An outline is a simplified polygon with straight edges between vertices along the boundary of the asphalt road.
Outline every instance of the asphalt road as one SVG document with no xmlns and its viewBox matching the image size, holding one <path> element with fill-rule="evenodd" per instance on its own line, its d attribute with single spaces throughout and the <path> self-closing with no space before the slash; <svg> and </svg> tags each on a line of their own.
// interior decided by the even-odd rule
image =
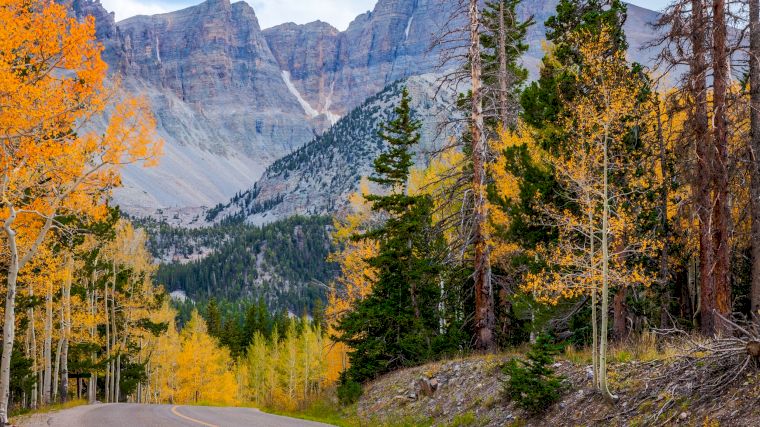
<svg viewBox="0 0 760 427">
<path fill-rule="evenodd" d="M 19 427 L 185 427 L 317 427 L 330 425 L 320 423 L 267 414 L 251 408 L 189 406 L 169 405 L 116 404 L 97 404 L 77 407 L 52 413 L 40 414 L 17 420 Z"/>
</svg>

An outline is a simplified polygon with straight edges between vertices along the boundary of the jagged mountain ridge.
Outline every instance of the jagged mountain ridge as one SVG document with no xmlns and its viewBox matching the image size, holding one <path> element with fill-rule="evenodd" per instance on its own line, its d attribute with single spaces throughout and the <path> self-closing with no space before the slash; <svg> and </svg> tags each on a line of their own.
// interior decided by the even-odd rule
<svg viewBox="0 0 760 427">
<path fill-rule="evenodd" d="M 396 80 L 437 71 L 439 52 L 429 49 L 434 38 L 446 24 L 455 0 L 379 0 L 373 10 L 357 17 L 343 33 L 322 21 L 304 25 L 286 24 L 262 30 L 253 9 L 245 2 L 232 3 L 228 0 L 208 0 L 196 6 L 162 15 L 133 17 L 117 23 L 97 0 L 58 0 L 69 5 L 78 16 L 95 16 L 98 38 L 105 47 L 104 58 L 109 63 L 111 78 L 120 80 L 123 92 L 146 96 L 153 105 L 166 153 L 158 167 L 147 170 L 135 167 L 125 168 L 125 188 L 117 190 L 116 201 L 127 211 L 138 216 L 169 212 L 185 221 L 202 215 L 202 206 L 213 206 L 252 186 L 270 164 L 314 139 L 342 116 Z M 543 38 L 543 20 L 553 12 L 557 0 L 524 0 L 521 15 L 535 15 L 538 24 L 529 32 L 531 49 L 524 62 L 535 72 Z M 643 24 L 653 12 L 630 6 L 628 27 L 634 60 L 647 56 L 636 49 L 649 37 Z"/>
<path fill-rule="evenodd" d="M 452 117 L 450 108 L 456 96 L 452 90 L 436 94 L 438 87 L 434 76 L 426 75 L 393 83 L 339 120 L 333 127 L 310 143 L 272 164 L 253 188 L 236 196 L 227 205 L 219 205 L 207 213 L 207 221 L 218 221 L 225 219 L 243 220 L 255 224 L 264 224 L 294 215 L 320 215 L 331 214 L 344 208 L 349 195 L 357 190 L 362 177 L 371 175 L 373 160 L 387 147 L 378 134 L 381 125 L 391 118 L 400 99 L 402 87 L 406 87 L 410 92 L 413 117 L 422 123 L 420 146 L 415 158 L 416 164 L 424 164 L 430 152 L 441 147 L 443 142 L 456 133 L 456 126 L 441 128 L 437 125 Z"/>
<path fill-rule="evenodd" d="M 371 175 L 373 161 L 385 147 L 377 134 L 381 125 L 391 117 L 393 107 L 399 100 L 401 87 L 407 86 L 412 94 L 414 115 L 423 122 L 423 144 L 416 160 L 422 166 L 427 160 L 426 153 L 442 146 L 457 130 L 450 128 L 441 133 L 440 124 L 451 120 L 455 96 L 454 89 L 442 91 L 435 75 L 429 74 L 397 81 L 389 85 L 338 121 L 332 128 L 303 147 L 277 161 L 267 168 L 262 177 L 251 189 L 238 194 L 225 204 L 220 204 L 206 213 L 206 220 L 216 222 L 226 219 L 244 220 L 253 224 L 263 224 L 296 215 L 329 215 L 346 208 L 348 195 L 357 191 L 361 178 Z M 635 47 L 629 53 L 633 61 L 645 63 L 652 57 L 653 52 L 639 49 L 653 36 L 646 31 L 648 23 L 654 22 L 659 15 L 655 12 L 629 5 L 626 33 L 630 45 Z M 545 31 L 543 23 L 554 11 L 556 1 L 538 1 L 524 1 L 522 13 L 527 16 L 533 15 L 538 23 L 529 31 L 530 50 L 524 59 L 533 74 L 544 52 L 536 49 L 536 38 Z M 293 42 L 292 46 L 302 46 L 303 35 L 297 32 L 311 26 L 286 25 L 274 28 L 281 32 L 286 32 Z M 307 64 L 290 69 L 299 80 L 308 85 L 313 68 Z M 312 26 L 325 30 L 324 24 L 319 23 Z M 319 94 L 318 88 L 312 93 Z"/>
</svg>

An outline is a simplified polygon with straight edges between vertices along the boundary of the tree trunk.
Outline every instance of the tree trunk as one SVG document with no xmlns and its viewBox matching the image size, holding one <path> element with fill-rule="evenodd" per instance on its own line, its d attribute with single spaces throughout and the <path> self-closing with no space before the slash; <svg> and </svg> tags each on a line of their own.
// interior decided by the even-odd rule
<svg viewBox="0 0 760 427">
<path fill-rule="evenodd" d="M 726 108 L 727 101 L 728 83 L 727 30 L 725 14 L 725 0 L 713 0 L 713 119 L 714 123 L 713 138 L 715 159 L 712 177 L 714 192 L 713 213 L 713 222 L 714 276 L 714 307 L 713 332 L 720 334 L 727 332 L 729 326 L 718 318 L 717 314 L 729 317 L 731 313 L 730 262 L 730 243 L 729 239 L 731 216 L 729 203 L 728 139 Z"/>
<path fill-rule="evenodd" d="M 8 410 L 10 389 L 10 364 L 15 337 L 15 301 L 17 280 L 20 266 L 18 249 L 16 239 L 16 232 L 12 228 L 16 217 L 16 213 L 11 206 L 11 214 L 4 224 L 4 230 L 6 237 L 10 255 L 8 266 L 5 308 L 3 325 L 2 358 L 0 362 L 0 425 L 8 424 Z"/>
<path fill-rule="evenodd" d="M 469 7 L 470 33 L 470 53 L 472 88 L 471 134 L 472 142 L 474 206 L 474 231 L 473 241 L 475 253 L 474 262 L 475 322 L 476 335 L 475 349 L 491 352 L 495 350 L 495 345 L 493 333 L 495 323 L 494 304 L 492 291 L 489 241 L 486 223 L 488 216 L 486 198 L 486 176 L 485 165 L 487 149 L 484 134 L 484 125 L 481 82 L 482 68 L 480 52 L 480 22 L 478 4 L 478 0 L 470 0 Z"/>
<path fill-rule="evenodd" d="M 601 313 L 601 321 L 599 361 L 599 383 L 602 393 L 608 398 L 612 400 L 617 398 L 609 391 L 606 366 L 607 360 L 608 336 L 609 298 L 609 226 L 610 202 L 608 178 L 609 170 L 608 145 L 608 129 L 605 127 L 603 146 L 604 153 L 603 154 L 603 205 L 602 228 L 602 290 Z"/>
<path fill-rule="evenodd" d="M 97 399 L 97 378 L 96 373 L 93 369 L 90 373 L 89 383 L 87 388 L 88 398 L 88 404 L 94 404 Z M 95 285 L 95 272 L 93 271 L 90 283 L 90 289 L 88 298 L 90 309 L 90 315 L 95 317 L 97 308 L 97 301 Z M 90 338 L 94 343 L 95 337 L 95 327 L 90 327 Z M 91 361 L 94 366 L 97 360 L 97 356 L 95 352 L 91 352 Z"/>
<path fill-rule="evenodd" d="M 591 287 L 591 294 L 592 302 L 591 309 L 592 337 L 592 362 L 593 384 L 599 388 L 599 331 L 597 314 L 598 310 L 598 290 L 596 286 L 596 280 L 592 280 Z M 589 209 L 588 213 L 589 227 L 590 255 L 590 277 L 595 278 L 595 241 L 596 235 L 593 217 L 593 212 L 591 208 L 591 202 L 589 199 Z"/>
<path fill-rule="evenodd" d="M 43 365 L 44 369 L 43 380 L 43 394 L 42 405 L 49 405 L 51 402 L 51 391 L 52 369 L 52 314 L 53 310 L 52 291 L 52 284 L 48 283 L 46 295 L 46 305 L 43 347 Z"/>
<path fill-rule="evenodd" d="M 699 221 L 699 300 L 701 328 L 703 333 L 711 334 L 713 330 L 714 287 L 713 260 L 713 249 L 711 232 L 712 218 L 710 214 L 711 210 L 711 172 L 713 168 L 713 155 L 709 145 L 707 102 L 707 85 L 706 81 L 707 67 L 705 56 L 706 46 L 705 30 L 706 20 L 703 0 L 692 0 L 691 38 L 693 55 L 690 65 L 690 80 L 694 109 L 691 121 L 693 135 L 696 147 L 697 164 L 695 171 L 693 189 L 693 195 L 695 207 Z"/>
<path fill-rule="evenodd" d="M 509 80 L 507 65 L 507 46 L 506 31 L 505 12 L 505 0 L 499 0 L 499 14 L 498 45 L 499 75 L 498 77 L 499 87 L 499 109 L 501 125 L 503 130 L 515 125 L 510 119 L 509 108 L 509 89 L 508 78 Z"/>
<path fill-rule="evenodd" d="M 104 309 L 105 321 L 106 343 L 106 360 L 107 360 L 105 376 L 105 380 L 104 399 L 106 403 L 110 403 L 111 377 L 111 341 L 108 297 L 108 285 L 104 286 Z"/>
<path fill-rule="evenodd" d="M 749 0 L 750 42 L 749 66 L 750 94 L 750 149 L 751 181 L 750 194 L 752 214 L 751 236 L 752 250 L 751 298 L 751 308 L 752 314 L 756 321 L 760 321 L 760 61 L 760 21 L 760 0 Z"/>
<path fill-rule="evenodd" d="M 58 400 L 59 384 L 60 374 L 61 358 L 63 342 L 63 336 L 58 341 L 55 356 L 55 364 L 52 377 L 52 384 L 51 388 L 52 396 L 52 401 L 55 402 Z"/>
<path fill-rule="evenodd" d="M 113 401 L 118 403 L 120 400 L 120 386 L 121 364 L 121 354 L 119 353 L 116 358 L 115 373 L 115 379 L 114 394 Z"/>
<path fill-rule="evenodd" d="M 659 98 L 655 100 L 655 111 L 657 115 L 657 137 L 659 148 L 660 171 L 662 178 L 662 186 L 660 190 L 660 225 L 663 245 L 660 260 L 659 280 L 662 291 L 662 302 L 660 310 L 660 328 L 665 329 L 670 326 L 670 315 L 669 311 L 673 297 L 673 291 L 669 282 L 669 270 L 668 266 L 669 248 L 669 241 L 670 235 L 668 217 L 669 193 L 669 177 L 667 163 L 666 148 L 663 133 L 662 119 Z"/>
<path fill-rule="evenodd" d="M 628 324 L 627 326 L 628 311 L 626 302 L 627 294 L 627 287 L 623 286 L 618 289 L 613 298 L 613 335 L 615 340 L 619 342 L 625 340 L 628 335 Z"/>
<path fill-rule="evenodd" d="M 62 346 L 61 357 L 60 388 L 61 400 L 65 403 L 68 399 L 68 384 L 69 380 L 68 371 L 68 357 L 69 341 L 71 334 L 71 299 L 70 295 L 71 289 L 73 269 L 74 268 L 71 256 L 69 254 L 67 279 L 64 284 L 62 299 L 62 317 L 64 324 L 62 330 Z"/>
<path fill-rule="evenodd" d="M 116 314 L 116 284 L 117 276 L 116 261 L 113 259 L 113 276 L 111 294 L 111 336 L 112 341 L 111 348 L 113 352 L 116 352 L 117 358 L 121 350 L 117 349 L 117 345 L 118 341 L 117 337 Z M 111 363 L 111 402 L 117 402 L 117 360 L 113 360 Z"/>
<path fill-rule="evenodd" d="M 32 360 L 32 373 L 35 380 L 32 386 L 31 399 L 31 408 L 36 409 L 38 405 L 39 382 L 36 379 L 36 374 L 38 370 L 37 360 L 38 361 L 37 353 L 36 334 L 33 321 L 34 317 L 34 308 L 30 307 L 28 310 L 28 317 L 30 320 L 29 329 L 30 327 L 30 353 Z M 31 298 L 34 294 L 30 284 L 29 291 L 29 295 Z"/>
</svg>

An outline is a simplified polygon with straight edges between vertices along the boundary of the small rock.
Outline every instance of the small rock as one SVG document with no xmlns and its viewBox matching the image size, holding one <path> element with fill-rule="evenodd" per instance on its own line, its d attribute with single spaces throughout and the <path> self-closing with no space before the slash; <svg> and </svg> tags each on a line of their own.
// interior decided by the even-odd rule
<svg viewBox="0 0 760 427">
<path fill-rule="evenodd" d="M 679 415 L 679 419 L 682 420 L 686 420 L 689 416 L 690 415 L 686 412 L 681 412 Z"/>
<path fill-rule="evenodd" d="M 407 398 L 411 400 L 417 400 L 417 394 L 414 392 L 409 392 L 411 393 L 407 394 Z"/>
<path fill-rule="evenodd" d="M 594 377 L 593 367 L 589 366 L 586 369 L 586 376 L 588 380 L 592 380 Z"/>
<path fill-rule="evenodd" d="M 439 386 L 439 381 L 435 378 L 434 378 L 429 381 L 431 388 L 432 386 L 433 391 L 437 390 Z"/>
<path fill-rule="evenodd" d="M 429 397 L 433 395 L 435 391 L 435 387 L 431 383 L 431 381 L 423 377 L 418 380 L 416 388 L 421 395 Z"/>
<path fill-rule="evenodd" d="M 561 362 L 557 362 L 552 365 L 553 368 L 557 368 L 562 367 L 562 363 Z"/>
</svg>

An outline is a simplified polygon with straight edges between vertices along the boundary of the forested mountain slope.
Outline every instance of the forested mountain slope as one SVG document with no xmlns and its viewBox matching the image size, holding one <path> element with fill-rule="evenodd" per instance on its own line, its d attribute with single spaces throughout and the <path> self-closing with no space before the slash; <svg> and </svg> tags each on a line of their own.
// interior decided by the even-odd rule
<svg viewBox="0 0 760 427">
<path fill-rule="evenodd" d="M 330 234 L 332 223 L 328 217 L 294 217 L 260 227 L 229 222 L 211 227 L 195 229 L 175 228 L 164 223 L 148 220 L 140 221 L 140 225 L 146 227 L 151 237 L 148 246 L 152 253 L 163 261 L 157 273 L 157 282 L 165 286 L 168 292 L 183 290 L 194 302 L 201 302 L 213 297 L 242 304 L 262 298 L 272 311 L 288 310 L 294 313 L 310 312 L 315 302 L 325 296 L 325 283 L 335 276 L 335 267 L 326 260 L 332 249 Z"/>
<path fill-rule="evenodd" d="M 439 91 L 434 76 L 421 76 L 393 83 L 349 113 L 325 133 L 303 147 L 277 161 L 268 167 L 261 180 L 251 189 L 236 196 L 227 205 L 220 205 L 208 212 L 207 219 L 211 221 L 219 221 L 226 218 L 244 219 L 258 225 L 294 215 L 319 215 L 332 214 L 345 206 L 349 194 L 357 191 L 361 178 L 371 173 L 373 160 L 387 147 L 378 135 L 382 125 L 390 118 L 399 99 L 403 87 L 407 87 L 412 97 L 413 116 L 424 124 L 421 130 L 422 141 L 415 159 L 419 165 L 424 165 L 430 152 L 443 146 L 447 140 L 458 132 L 455 125 L 440 127 L 457 115 L 450 108 L 455 98 L 453 91 Z"/>
</svg>

